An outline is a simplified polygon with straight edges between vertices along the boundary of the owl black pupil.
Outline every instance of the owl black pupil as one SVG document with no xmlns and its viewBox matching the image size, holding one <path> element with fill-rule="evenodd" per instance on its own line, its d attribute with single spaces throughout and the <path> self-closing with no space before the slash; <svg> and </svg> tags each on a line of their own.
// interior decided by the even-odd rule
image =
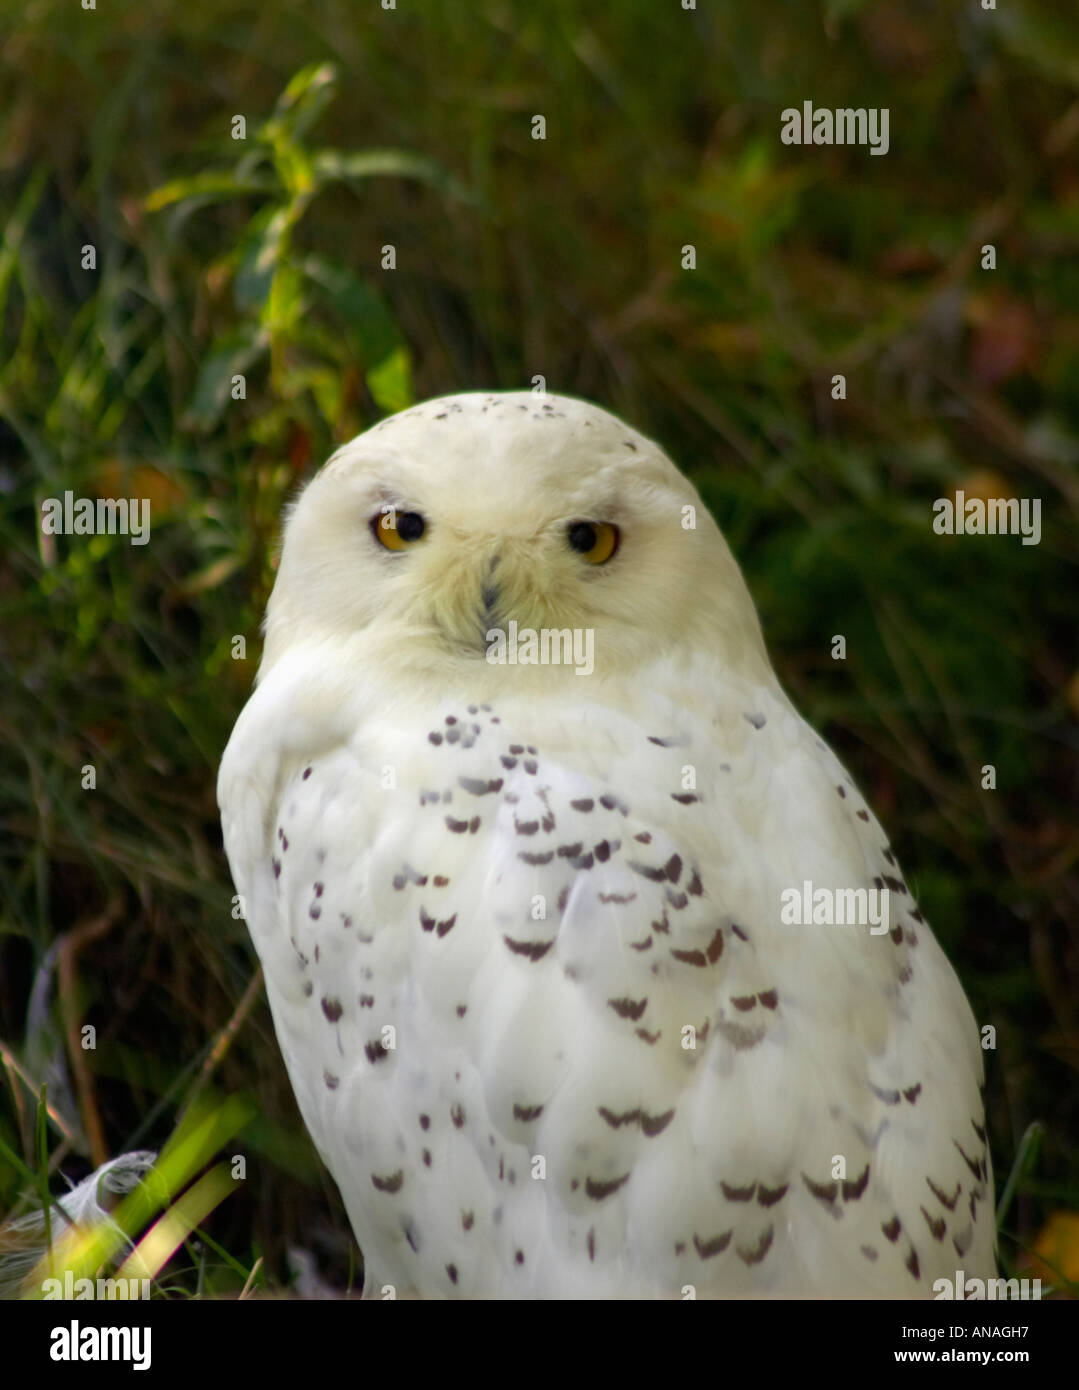
<svg viewBox="0 0 1079 1390">
<path fill-rule="evenodd" d="M 425 524 L 423 517 L 417 513 L 402 513 L 397 520 L 397 531 L 400 538 L 408 543 L 417 540 L 424 534 Z"/>
<path fill-rule="evenodd" d="M 592 550 L 598 541 L 595 529 L 591 524 L 584 522 L 577 522 L 570 526 L 568 533 L 569 544 L 573 550 L 579 553 L 586 553 Z"/>
</svg>

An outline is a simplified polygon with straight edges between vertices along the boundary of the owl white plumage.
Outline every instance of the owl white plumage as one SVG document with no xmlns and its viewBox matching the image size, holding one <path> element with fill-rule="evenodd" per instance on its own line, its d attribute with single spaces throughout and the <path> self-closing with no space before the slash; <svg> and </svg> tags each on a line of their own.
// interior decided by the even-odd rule
<svg viewBox="0 0 1079 1390">
<path fill-rule="evenodd" d="M 983 1117 L 979 1036 L 963 991 L 902 880 L 884 834 L 837 759 L 795 711 L 773 675 L 744 579 L 695 490 L 656 446 L 603 410 L 570 398 L 521 392 L 448 396 L 392 416 L 340 449 L 304 491 L 287 520 L 257 689 L 234 727 L 218 783 L 227 853 L 264 971 L 277 1034 L 304 1120 L 341 1190 L 365 1261 L 365 1292 L 437 1296 L 930 1296 L 935 1279 L 995 1275 L 992 1183 Z M 792 922 L 784 906 L 809 883 L 829 891 L 887 889 L 888 929 Z M 578 649 L 537 638 L 548 662 L 528 662 L 528 632 L 579 634 Z"/>
</svg>

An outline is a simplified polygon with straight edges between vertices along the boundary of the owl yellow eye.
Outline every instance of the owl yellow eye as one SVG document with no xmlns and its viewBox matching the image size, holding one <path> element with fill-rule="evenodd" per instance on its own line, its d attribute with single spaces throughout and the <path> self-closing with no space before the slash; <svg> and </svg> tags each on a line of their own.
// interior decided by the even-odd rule
<svg viewBox="0 0 1079 1390">
<path fill-rule="evenodd" d="M 576 521 L 570 524 L 567 530 L 567 537 L 571 549 L 578 553 L 590 564 L 598 565 L 608 562 L 617 551 L 620 539 L 619 529 L 611 524 L 603 522 Z"/>
<path fill-rule="evenodd" d="M 415 512 L 398 512 L 391 510 L 384 513 L 380 513 L 371 519 L 371 529 L 376 539 L 385 548 L 392 551 L 403 551 L 421 539 L 425 533 L 426 524 L 422 515 Z"/>
</svg>

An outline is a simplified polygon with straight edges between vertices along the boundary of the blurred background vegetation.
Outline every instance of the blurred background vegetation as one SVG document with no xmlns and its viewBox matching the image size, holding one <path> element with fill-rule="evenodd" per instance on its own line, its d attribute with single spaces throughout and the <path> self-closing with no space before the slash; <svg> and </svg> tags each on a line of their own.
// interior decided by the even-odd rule
<svg viewBox="0 0 1079 1390">
<path fill-rule="evenodd" d="M 746 572 L 781 679 L 865 789 L 997 1049 L 986 1054 L 988 1118 L 999 1193 L 1012 1175 L 1000 1236 L 1004 1266 L 1079 1279 L 1079 936 L 1075 511 L 1079 497 L 1079 18 L 1072 0 L 1009 0 L 996 11 L 935 0 L 809 0 L 796 4 L 658 0 L 432 3 L 110 0 L 89 11 L 68 0 L 35 0 L 0 17 L 0 664 L 0 1212 L 18 1217 L 113 1155 L 162 1146 L 184 1116 L 216 1116 L 173 1175 L 177 1192 L 217 1154 L 247 1156 L 247 1181 L 201 1203 L 202 1226 L 157 1277 L 165 1293 L 234 1292 L 253 1283 L 356 1280 L 349 1226 L 295 1111 L 243 923 L 234 919 L 213 791 L 218 758 L 252 682 L 281 506 L 338 443 L 416 398 L 465 389 L 546 386 L 599 401 L 659 440 L 700 486 Z M 954 492 L 1042 499 L 1042 544 L 932 533 L 932 500 Z M 780 110 L 808 99 L 817 106 L 890 108 L 891 150 L 781 145 Z M 150 498 L 153 538 L 42 536 L 39 505 L 64 494 Z M 247 660 L 230 659 L 234 634 L 247 636 Z M 831 659 L 832 635 L 846 635 L 847 660 Z"/>
</svg>

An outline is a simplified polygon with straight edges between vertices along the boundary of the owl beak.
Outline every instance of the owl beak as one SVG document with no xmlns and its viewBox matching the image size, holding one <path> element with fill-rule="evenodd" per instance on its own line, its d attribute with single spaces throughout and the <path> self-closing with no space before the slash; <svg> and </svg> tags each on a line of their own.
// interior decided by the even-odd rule
<svg viewBox="0 0 1079 1390">
<path fill-rule="evenodd" d="M 480 640 L 485 650 L 489 644 L 487 635 L 490 630 L 498 627 L 498 611 L 500 596 L 500 589 L 494 584 L 485 584 L 481 592 L 481 601 L 482 605 L 479 615 Z"/>
<path fill-rule="evenodd" d="M 479 617 L 482 644 L 487 647 L 487 634 L 490 629 L 498 626 L 499 607 L 501 595 L 500 586 L 495 582 L 494 575 L 500 560 L 500 555 L 495 555 L 490 558 L 485 579 L 480 592 L 481 607 Z"/>
</svg>

